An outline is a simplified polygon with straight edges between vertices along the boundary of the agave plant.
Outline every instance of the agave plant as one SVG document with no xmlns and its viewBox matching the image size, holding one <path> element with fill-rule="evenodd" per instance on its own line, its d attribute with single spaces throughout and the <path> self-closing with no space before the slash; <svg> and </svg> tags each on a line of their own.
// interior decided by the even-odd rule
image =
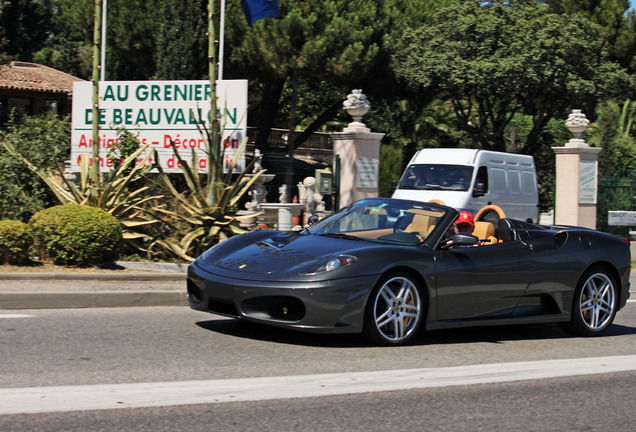
<svg viewBox="0 0 636 432">
<path fill-rule="evenodd" d="M 119 167 L 109 173 L 97 185 L 90 179 L 90 164 L 88 155 L 80 155 L 80 173 L 79 186 L 62 175 L 62 185 L 58 181 L 59 176 L 51 171 L 41 171 L 24 157 L 9 143 L 3 142 L 3 146 L 14 156 L 20 158 L 30 170 L 39 176 L 48 186 L 62 204 L 76 203 L 100 208 L 115 216 L 123 225 L 123 239 L 130 241 L 138 239 L 151 239 L 145 228 L 162 222 L 160 218 L 154 217 L 151 208 L 163 195 L 149 195 L 150 187 L 144 186 L 136 189 L 132 187 L 135 182 L 145 176 L 153 167 L 152 161 L 155 154 L 154 148 L 136 164 L 137 158 L 147 150 L 149 146 L 142 146 L 126 158 Z M 58 166 L 57 171 L 62 173 L 62 168 Z"/>
<path fill-rule="evenodd" d="M 159 246 L 170 251 L 178 257 L 190 261 L 211 246 L 233 235 L 246 233 L 239 225 L 242 219 L 253 217 L 255 215 L 239 216 L 235 210 L 237 203 L 266 170 L 261 170 L 248 176 L 257 160 L 253 159 L 233 180 L 233 162 L 227 173 L 223 174 L 222 165 L 225 150 L 218 145 L 209 145 L 210 140 L 205 140 L 208 159 L 208 169 L 204 181 L 198 170 L 191 167 L 198 167 L 198 157 L 193 150 L 191 165 L 180 155 L 172 142 L 173 152 L 183 168 L 183 175 L 188 188 L 186 192 L 180 193 L 160 166 L 157 166 L 165 188 L 174 198 L 177 204 L 178 211 L 172 211 L 162 208 L 155 208 L 156 211 L 165 214 L 174 219 L 182 221 L 187 228 L 171 239 L 157 239 L 149 249 Z M 240 145 L 235 157 L 235 161 L 245 149 L 247 138 Z M 202 135 L 210 137 L 208 130 L 203 130 Z"/>
</svg>

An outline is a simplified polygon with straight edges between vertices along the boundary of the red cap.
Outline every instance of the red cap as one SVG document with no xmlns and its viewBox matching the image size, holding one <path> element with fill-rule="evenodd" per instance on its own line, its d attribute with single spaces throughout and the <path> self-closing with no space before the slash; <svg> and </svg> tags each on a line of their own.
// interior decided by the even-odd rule
<svg viewBox="0 0 636 432">
<path fill-rule="evenodd" d="M 455 224 L 467 223 L 474 227 L 474 219 L 473 215 L 469 212 L 465 211 L 460 211 L 459 216 L 455 222 Z"/>
</svg>

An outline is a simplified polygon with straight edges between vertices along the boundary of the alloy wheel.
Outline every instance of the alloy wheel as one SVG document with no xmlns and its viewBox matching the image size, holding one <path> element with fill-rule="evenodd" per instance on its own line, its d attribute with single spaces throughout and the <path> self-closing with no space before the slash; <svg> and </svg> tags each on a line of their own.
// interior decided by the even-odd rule
<svg viewBox="0 0 636 432">
<path fill-rule="evenodd" d="M 422 305 L 419 290 L 413 281 L 406 277 L 401 276 L 397 276 L 389 279 L 381 285 L 374 299 L 373 312 L 375 327 L 382 338 L 391 343 L 402 343 L 412 335 L 418 327 L 422 312 Z"/>
<path fill-rule="evenodd" d="M 592 330 L 599 330 L 604 328 L 613 318 L 615 310 L 615 288 L 611 278 L 604 273 L 595 273 L 586 280 L 580 292 L 579 301 L 579 308 L 580 316 L 586 326 Z"/>
</svg>

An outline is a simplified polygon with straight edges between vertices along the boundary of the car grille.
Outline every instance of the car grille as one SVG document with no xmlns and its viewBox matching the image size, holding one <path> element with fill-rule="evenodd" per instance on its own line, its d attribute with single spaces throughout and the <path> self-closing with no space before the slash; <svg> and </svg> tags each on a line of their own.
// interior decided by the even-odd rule
<svg viewBox="0 0 636 432">
<path fill-rule="evenodd" d="M 282 321 L 294 322 L 302 320 L 305 316 L 306 312 L 306 308 L 302 301 L 294 297 L 288 296 L 264 296 L 249 299 L 242 303 L 241 308 L 243 313 L 247 316 L 263 319 L 272 319 Z"/>
</svg>

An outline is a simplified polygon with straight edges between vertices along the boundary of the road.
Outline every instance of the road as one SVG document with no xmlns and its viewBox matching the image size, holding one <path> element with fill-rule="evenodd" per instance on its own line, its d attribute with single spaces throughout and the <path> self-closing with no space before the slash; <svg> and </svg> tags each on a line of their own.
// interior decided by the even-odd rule
<svg viewBox="0 0 636 432">
<path fill-rule="evenodd" d="M 336 336 L 312 335 L 252 325 L 178 307 L 0 311 L 0 431 L 83 431 L 92 430 L 171 431 L 296 430 L 300 431 L 409 430 L 634 430 L 636 426 L 636 302 L 629 302 L 605 337 L 591 339 L 571 337 L 555 325 L 517 326 L 438 331 L 425 333 L 411 347 L 374 347 L 354 335 Z M 236 402 L 215 403 L 225 397 Z M 438 387 L 421 387 L 433 383 Z"/>
</svg>

